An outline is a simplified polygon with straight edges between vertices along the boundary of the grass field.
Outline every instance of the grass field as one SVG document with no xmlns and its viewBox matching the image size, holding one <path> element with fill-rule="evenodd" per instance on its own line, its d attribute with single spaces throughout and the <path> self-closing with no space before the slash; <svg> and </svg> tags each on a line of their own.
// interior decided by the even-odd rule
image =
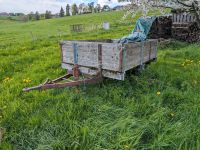
<svg viewBox="0 0 200 150">
<path fill-rule="evenodd" d="M 93 85 L 85 87 L 44 91 L 36 91 L 28 93 L 23 93 L 22 88 L 39 84 L 47 78 L 54 78 L 64 74 L 66 71 L 61 69 L 60 64 L 60 51 L 58 42 L 63 39 L 67 40 L 78 39 L 102 39 L 119 38 L 129 33 L 134 26 L 135 19 L 128 19 L 122 22 L 119 21 L 124 12 L 106 12 L 108 13 L 93 14 L 24 23 L 14 21 L 0 20 L 0 120 L 1 134 L 4 130 L 4 137 L 0 146 L 0 149 L 5 150 L 9 149 L 26 150 L 35 149 L 39 150 L 86 149 L 93 149 L 97 150 L 108 149 L 181 149 L 200 149 L 200 75 L 200 45 L 176 42 L 172 42 L 167 45 L 163 45 L 159 48 L 158 61 L 151 63 L 141 75 L 129 74 L 125 81 L 119 81 L 107 79 L 101 84 Z M 111 22 L 111 30 L 107 31 L 101 30 L 89 31 L 77 34 L 75 33 L 71 34 L 69 30 L 69 25 L 82 22 L 87 25 L 100 23 L 105 20 Z"/>
</svg>

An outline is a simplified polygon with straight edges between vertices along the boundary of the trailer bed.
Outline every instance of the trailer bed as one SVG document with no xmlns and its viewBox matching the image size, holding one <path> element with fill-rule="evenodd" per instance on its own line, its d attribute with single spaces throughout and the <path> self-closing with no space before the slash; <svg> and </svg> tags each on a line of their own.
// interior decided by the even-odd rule
<svg viewBox="0 0 200 150">
<path fill-rule="evenodd" d="M 62 68 L 66 69 L 69 71 L 73 71 L 74 65 L 78 65 L 79 71 L 83 74 L 92 75 L 96 75 L 101 67 L 102 76 L 105 77 L 120 80 L 124 80 L 125 78 L 126 71 L 130 70 L 134 68 L 142 65 L 157 58 L 157 49 L 158 43 L 156 39 L 150 39 L 143 42 L 139 42 L 123 44 L 117 42 L 118 40 L 91 41 L 65 41 L 61 42 L 61 54 Z"/>
</svg>

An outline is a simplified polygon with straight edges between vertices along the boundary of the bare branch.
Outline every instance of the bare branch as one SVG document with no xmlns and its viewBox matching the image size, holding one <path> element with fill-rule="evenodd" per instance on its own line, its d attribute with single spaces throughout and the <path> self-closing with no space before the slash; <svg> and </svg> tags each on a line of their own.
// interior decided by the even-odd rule
<svg viewBox="0 0 200 150">
<path fill-rule="evenodd" d="M 178 1 L 176 2 L 186 7 L 192 7 L 192 5 L 185 4 L 185 3 L 179 0 L 175 0 Z"/>
</svg>

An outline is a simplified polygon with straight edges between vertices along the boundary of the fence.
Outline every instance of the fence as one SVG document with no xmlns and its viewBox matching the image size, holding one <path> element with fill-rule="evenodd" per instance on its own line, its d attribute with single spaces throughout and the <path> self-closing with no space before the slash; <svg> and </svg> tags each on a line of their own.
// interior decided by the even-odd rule
<svg viewBox="0 0 200 150">
<path fill-rule="evenodd" d="M 105 23 L 93 24 L 87 24 L 89 25 L 81 24 L 76 24 L 70 25 L 70 29 L 71 33 L 82 32 L 87 32 L 96 30 L 100 29 L 104 29 L 108 30 L 110 27 L 109 28 L 109 23 L 105 22 L 108 23 L 106 25 L 106 29 L 105 27 Z"/>
<path fill-rule="evenodd" d="M 183 23 L 187 23 L 196 21 L 196 18 L 194 14 L 184 13 L 180 13 L 182 14 L 173 14 L 173 22 Z"/>
</svg>

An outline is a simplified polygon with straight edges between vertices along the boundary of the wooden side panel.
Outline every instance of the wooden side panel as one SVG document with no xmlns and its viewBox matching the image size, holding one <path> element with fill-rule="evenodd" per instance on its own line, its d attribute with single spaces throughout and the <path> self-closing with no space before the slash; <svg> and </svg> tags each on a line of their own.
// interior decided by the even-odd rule
<svg viewBox="0 0 200 150">
<path fill-rule="evenodd" d="M 120 47 L 119 49 L 118 44 L 110 43 L 105 43 L 103 44 L 102 45 L 102 69 L 110 70 L 115 71 L 119 71 L 119 63 Z"/>
<path fill-rule="evenodd" d="M 98 67 L 98 47 L 97 43 L 87 42 L 74 42 L 77 43 L 78 55 L 78 64 L 83 66 L 94 67 Z M 63 62 L 65 63 L 74 64 L 74 61 L 73 42 L 69 41 L 70 42 L 65 42 L 62 47 L 63 55 Z"/>
<path fill-rule="evenodd" d="M 98 59 L 98 47 L 97 43 L 77 43 L 78 45 L 78 64 L 80 65 L 93 67 L 97 67 L 99 66 Z"/>
<path fill-rule="evenodd" d="M 98 54 L 98 44 L 101 44 L 102 46 L 102 69 L 110 70 L 115 71 L 119 71 L 119 56 L 120 50 L 117 43 L 108 43 L 90 42 L 81 42 L 73 41 L 75 42 L 70 41 L 66 41 L 65 43 L 64 41 L 62 48 L 63 54 L 63 62 L 66 63 L 70 64 L 74 64 L 74 62 L 73 43 L 77 43 L 78 51 L 78 65 L 84 66 L 97 68 L 99 67 Z"/>
<path fill-rule="evenodd" d="M 130 43 L 128 44 L 127 44 L 124 46 L 125 50 L 124 48 L 125 53 L 124 51 L 123 62 L 123 70 L 126 71 L 135 67 L 139 65 L 137 64 L 140 64 L 141 56 L 140 57 L 141 53 L 141 44 L 139 43 Z"/>
<path fill-rule="evenodd" d="M 66 43 L 62 45 L 62 57 L 63 57 L 62 61 L 66 63 L 74 63 L 73 51 L 73 47 L 71 43 Z"/>
<path fill-rule="evenodd" d="M 80 71 L 85 74 L 93 75 L 97 74 L 99 66 L 102 66 L 102 73 L 104 77 L 106 77 L 120 80 L 124 80 L 124 73 L 119 72 L 120 66 L 119 56 L 120 54 L 120 46 L 117 42 L 113 43 L 94 42 L 90 42 L 82 41 L 83 42 L 78 41 L 64 41 L 62 44 L 62 52 L 61 56 L 63 57 L 62 60 L 62 68 L 69 70 L 72 70 L 74 65 L 74 52 L 73 43 L 77 43 L 78 59 L 78 63 Z M 101 44 L 101 62 L 99 59 L 99 54 L 98 45 Z"/>
<path fill-rule="evenodd" d="M 144 42 L 143 50 L 142 48 L 142 44 L 141 42 L 137 43 L 130 43 L 126 45 L 125 46 L 126 52 L 126 56 L 124 61 L 124 70 L 126 71 L 143 64 L 144 63 L 149 62 L 151 60 L 156 58 L 157 56 L 157 40 L 151 40 Z"/>
</svg>

